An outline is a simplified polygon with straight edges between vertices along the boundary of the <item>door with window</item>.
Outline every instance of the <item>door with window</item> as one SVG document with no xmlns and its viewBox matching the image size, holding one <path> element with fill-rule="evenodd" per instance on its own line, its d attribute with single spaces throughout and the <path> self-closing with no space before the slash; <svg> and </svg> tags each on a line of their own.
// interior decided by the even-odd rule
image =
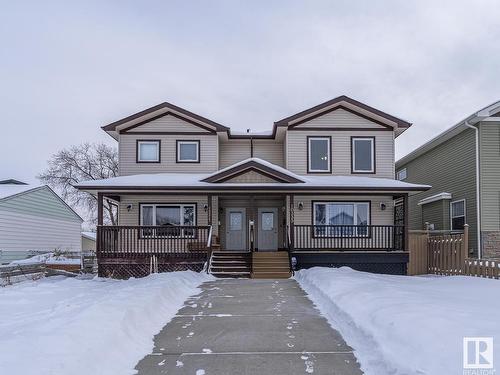
<svg viewBox="0 0 500 375">
<path fill-rule="evenodd" d="M 258 247 L 257 245 L 259 251 L 274 251 L 278 250 L 278 208 L 258 208 Z"/>
<path fill-rule="evenodd" d="M 247 250 L 246 229 L 246 212 L 245 208 L 226 208 L 226 250 Z"/>
</svg>

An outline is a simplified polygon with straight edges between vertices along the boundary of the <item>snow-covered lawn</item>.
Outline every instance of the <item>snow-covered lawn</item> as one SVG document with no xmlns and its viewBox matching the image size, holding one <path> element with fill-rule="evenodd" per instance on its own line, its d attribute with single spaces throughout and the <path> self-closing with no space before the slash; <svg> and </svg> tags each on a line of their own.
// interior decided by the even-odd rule
<svg viewBox="0 0 500 375">
<path fill-rule="evenodd" d="M 212 278 L 206 274 L 186 271 L 153 275 L 143 278 L 124 281 L 98 278 L 87 280 L 59 277 L 47 278 L 32 282 L 25 282 L 0 289 L 0 374 L 72 375 L 133 374 L 136 363 L 153 349 L 153 337 L 175 314 L 188 296 L 198 293 L 199 284 Z"/>
<path fill-rule="evenodd" d="M 414 374 L 463 374 L 463 337 L 493 337 L 495 366 L 500 368 L 500 280 L 494 280 L 460 276 L 442 277 L 431 276 L 417 277 L 378 275 L 354 271 L 346 267 L 337 269 L 316 267 L 308 270 L 302 270 L 296 273 L 296 278 L 333 327 L 339 330 L 348 344 L 352 346 L 363 370 L 367 375 Z"/>
</svg>

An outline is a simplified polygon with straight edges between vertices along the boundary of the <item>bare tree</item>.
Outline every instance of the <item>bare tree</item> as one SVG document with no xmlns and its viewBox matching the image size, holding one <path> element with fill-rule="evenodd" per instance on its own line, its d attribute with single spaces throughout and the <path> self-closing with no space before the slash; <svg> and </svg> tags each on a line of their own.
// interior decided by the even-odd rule
<svg viewBox="0 0 500 375">
<path fill-rule="evenodd" d="M 85 143 L 59 151 L 50 158 L 48 162 L 48 168 L 38 176 L 39 179 L 61 193 L 63 199 L 74 208 L 81 208 L 88 212 L 91 218 L 92 223 L 95 224 L 97 220 L 96 210 L 97 206 L 97 199 L 94 195 L 83 192 L 74 188 L 75 184 L 88 180 L 96 180 L 114 177 L 118 176 L 118 159 L 117 150 L 114 148 L 102 143 L 96 144 Z M 105 220 L 113 225 L 117 225 L 117 211 L 115 206 L 105 199 L 103 206 Z"/>
</svg>

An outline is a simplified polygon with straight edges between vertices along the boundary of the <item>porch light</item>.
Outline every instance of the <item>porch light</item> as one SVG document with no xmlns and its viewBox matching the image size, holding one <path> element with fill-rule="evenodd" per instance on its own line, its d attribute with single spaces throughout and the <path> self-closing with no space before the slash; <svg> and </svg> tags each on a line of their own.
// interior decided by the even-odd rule
<svg viewBox="0 0 500 375">
<path fill-rule="evenodd" d="M 304 206 L 303 202 L 299 202 L 298 204 L 298 208 L 299 210 L 303 210 Z"/>
<path fill-rule="evenodd" d="M 131 205 L 133 204 L 128 204 L 127 207 L 127 211 L 130 212 L 131 211 L 133 206 Z"/>
<path fill-rule="evenodd" d="M 203 207 L 204 212 L 207 212 L 208 210 L 208 206 L 206 203 Z"/>
<path fill-rule="evenodd" d="M 386 209 L 386 204 L 384 203 L 380 203 L 380 209 L 383 211 L 387 210 Z"/>
</svg>

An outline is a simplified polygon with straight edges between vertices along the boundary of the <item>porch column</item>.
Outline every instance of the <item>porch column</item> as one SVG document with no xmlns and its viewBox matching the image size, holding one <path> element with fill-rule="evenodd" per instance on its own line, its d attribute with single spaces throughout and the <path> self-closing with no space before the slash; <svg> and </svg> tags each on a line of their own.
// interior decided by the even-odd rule
<svg viewBox="0 0 500 375">
<path fill-rule="evenodd" d="M 99 226 L 103 225 L 103 193 L 98 192 L 97 197 L 97 223 Z"/>
<path fill-rule="evenodd" d="M 207 204 L 208 210 L 207 208 L 208 220 L 208 224 L 209 226 L 212 225 L 212 214 L 213 216 L 212 209 L 212 194 L 208 194 L 207 197 Z"/>
<path fill-rule="evenodd" d="M 404 221 L 404 251 L 408 252 L 409 250 L 409 212 L 408 194 L 405 194 L 403 198 Z"/>
</svg>

